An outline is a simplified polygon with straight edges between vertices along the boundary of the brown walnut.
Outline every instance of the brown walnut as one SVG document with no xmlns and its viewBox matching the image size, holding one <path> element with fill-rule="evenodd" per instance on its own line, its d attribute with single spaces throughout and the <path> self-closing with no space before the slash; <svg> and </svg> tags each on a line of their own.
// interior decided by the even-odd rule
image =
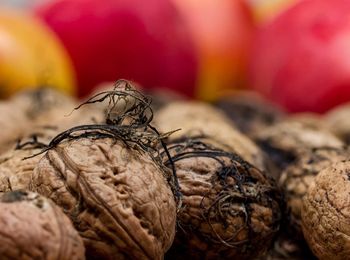
<svg viewBox="0 0 350 260">
<path fill-rule="evenodd" d="M 326 121 L 331 127 L 332 132 L 334 133 L 345 142 L 345 143 L 350 144 L 350 124 L 349 120 L 350 112 L 350 105 L 349 103 L 345 103 L 345 104 L 338 106 L 331 110 L 325 115 L 325 119 Z"/>
<path fill-rule="evenodd" d="M 3 193 L 0 198 L 0 224 L 1 228 L 0 237 L 0 259 L 24 259 L 59 260 L 73 259 L 71 260 L 85 259 L 84 253 L 85 253 L 83 242 L 78 233 L 74 228 L 70 220 L 62 211 L 62 210 L 51 201 L 35 193 L 22 191 Z"/>
<path fill-rule="evenodd" d="M 225 112 L 228 118 L 230 118 L 235 126 L 246 135 L 251 136 L 255 133 L 260 131 L 264 128 L 273 124 L 281 120 L 285 116 L 283 111 L 279 108 L 271 104 L 263 98 L 257 94 L 253 92 L 243 91 L 239 92 L 235 95 L 224 97 L 218 100 L 215 104 L 218 108 Z"/>
<path fill-rule="evenodd" d="M 350 166 L 349 161 L 337 163 L 321 171 L 310 186 L 306 195 L 304 196 L 303 201 L 301 214 L 302 218 L 302 228 L 304 236 L 314 254 L 320 259 L 349 259 L 350 251 L 350 201 L 349 197 L 350 189 L 350 177 L 349 179 Z"/>
<path fill-rule="evenodd" d="M 315 149 L 310 152 L 304 154 L 304 156 L 300 156 L 297 161 L 288 166 L 282 173 L 279 183 L 284 192 L 288 207 L 290 208 L 290 216 L 291 226 L 296 233 L 301 235 L 301 215 L 302 199 L 307 192 L 311 184 L 319 172 L 337 162 L 344 161 L 350 159 L 350 155 L 349 150 L 341 149 L 319 148 L 321 149 Z"/>
<path fill-rule="evenodd" d="M 27 117 L 26 117 L 24 112 L 19 109 L 10 102 L 0 102 L 0 124 L 1 128 L 0 135 L 0 153 L 5 152 L 13 147 L 17 140 L 25 135 L 27 131 L 31 126 L 31 124 Z"/>
<path fill-rule="evenodd" d="M 268 154 L 270 159 L 274 162 L 279 169 L 283 169 L 296 160 L 300 156 L 313 149 L 322 148 L 342 149 L 345 145 L 342 141 L 325 128 L 316 128 L 314 122 L 318 119 L 311 120 L 304 117 L 299 118 L 295 117 L 291 117 L 293 118 L 284 120 L 264 129 L 255 135 L 254 139 L 264 151 Z"/>
<path fill-rule="evenodd" d="M 76 100 L 54 89 L 50 88 L 42 88 L 38 89 L 35 89 L 23 91 L 12 97 L 10 101 L 17 107 L 21 109 L 29 119 L 34 123 L 39 124 L 49 122 L 57 118 L 59 119 L 70 112 L 76 105 Z"/>
<path fill-rule="evenodd" d="M 250 259 L 264 253 L 270 245 L 279 228 L 281 217 L 280 202 L 280 194 L 274 182 L 266 177 L 263 172 L 254 167 L 237 155 L 214 148 L 202 142 L 198 142 L 193 139 L 187 139 L 187 142 L 175 142 L 168 147 L 173 157 L 182 195 L 182 207 L 177 216 L 179 225 L 174 244 L 169 253 L 169 258 L 186 259 L 190 257 L 194 259 Z"/>
<path fill-rule="evenodd" d="M 42 150 L 38 148 L 25 148 L 27 149 L 12 150 L 5 153 L 0 156 L 0 193 L 16 190 L 27 190 L 29 187 L 30 181 L 35 167 L 40 160 L 42 156 L 39 155 L 28 159 L 24 160 L 25 157 L 28 157 L 40 152 Z"/>
<path fill-rule="evenodd" d="M 178 129 L 180 130 L 172 134 L 169 139 L 173 140 L 182 137 L 192 137 L 205 136 L 210 137 L 208 141 L 213 143 L 217 148 L 218 146 L 227 151 L 237 153 L 244 159 L 260 169 L 265 169 L 265 159 L 259 148 L 247 137 L 236 129 L 227 117 L 219 110 L 207 104 L 199 102 L 177 101 L 178 102 L 173 102 L 158 111 L 158 112 L 155 116 L 155 124 L 160 132 L 164 133 Z"/>
<path fill-rule="evenodd" d="M 172 243 L 175 231 L 176 207 L 174 196 L 163 172 L 147 153 L 127 145 L 123 141 L 109 138 L 80 138 L 75 140 L 67 140 L 48 151 L 35 169 L 31 185 L 32 189 L 50 198 L 64 209 L 73 222 L 83 239 L 86 247 L 88 258 L 109 259 L 161 259 Z"/>
</svg>

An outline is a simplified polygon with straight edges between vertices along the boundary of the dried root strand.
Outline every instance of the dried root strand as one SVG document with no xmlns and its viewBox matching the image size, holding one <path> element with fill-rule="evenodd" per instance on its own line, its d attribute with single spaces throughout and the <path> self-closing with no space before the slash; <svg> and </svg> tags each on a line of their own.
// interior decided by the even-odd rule
<svg viewBox="0 0 350 260">
<path fill-rule="evenodd" d="M 55 147 L 63 141 L 84 138 L 91 138 L 95 139 L 106 138 L 111 138 L 117 140 L 121 140 L 128 146 L 150 155 L 154 161 L 162 170 L 167 176 L 168 181 L 172 188 L 177 199 L 180 199 L 179 187 L 174 166 L 172 169 L 172 174 L 170 174 L 168 168 L 163 165 L 159 150 L 160 145 L 167 152 L 167 148 L 163 140 L 169 133 L 162 135 L 151 124 L 153 117 L 153 111 L 151 107 L 152 100 L 148 97 L 144 95 L 133 87 L 132 83 L 126 80 L 118 80 L 115 84 L 112 90 L 100 92 L 75 108 L 72 112 L 79 109 L 84 106 L 107 101 L 106 114 L 106 119 L 104 124 L 89 124 L 76 126 L 62 132 L 52 139 L 51 142 L 38 153 L 32 156 L 25 158 L 27 159 L 45 152 Z M 168 157 L 170 163 L 173 161 Z"/>
<path fill-rule="evenodd" d="M 196 182 L 205 179 L 209 182 L 200 184 L 203 188 L 200 193 L 192 196 L 202 196 L 198 209 L 187 209 L 194 206 L 184 197 L 184 210 L 190 215 L 200 211 L 200 215 L 192 216 L 193 219 L 200 218 L 202 223 L 207 223 L 209 228 L 204 231 L 190 220 L 179 214 L 179 227 L 182 233 L 190 237 L 192 232 L 200 237 L 200 241 L 209 245 L 206 250 L 208 253 L 205 257 L 209 259 L 224 256 L 226 251 L 230 257 L 249 257 L 251 249 L 262 246 L 257 251 L 266 249 L 269 243 L 263 240 L 270 240 L 279 229 L 281 214 L 279 206 L 282 200 L 280 193 L 276 185 L 260 171 L 236 154 L 227 152 L 214 147 L 204 142 L 205 137 L 175 140 L 167 146 L 179 173 L 183 172 L 179 176 L 180 188 L 189 189 L 186 175 L 183 171 L 196 171 L 197 158 L 213 160 L 217 162 L 216 166 L 205 173 L 197 173 L 202 176 L 206 174 L 208 178 L 187 177 Z M 264 235 L 261 235 L 257 224 L 252 219 L 260 213 L 262 217 L 265 213 L 258 211 L 260 206 L 266 210 L 271 212 L 264 226 L 270 227 L 263 231 Z M 184 160 L 194 158 L 193 165 L 180 166 Z M 165 160 L 167 166 L 170 161 Z"/>
</svg>

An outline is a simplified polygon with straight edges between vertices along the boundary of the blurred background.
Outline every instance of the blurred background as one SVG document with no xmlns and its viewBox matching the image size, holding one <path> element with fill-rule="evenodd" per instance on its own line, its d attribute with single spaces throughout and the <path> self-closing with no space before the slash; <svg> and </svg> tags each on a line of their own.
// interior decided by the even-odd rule
<svg viewBox="0 0 350 260">
<path fill-rule="evenodd" d="M 23 89 L 51 86 L 66 93 L 80 97 L 86 96 L 103 83 L 115 81 L 120 78 L 132 80 L 149 92 L 160 91 L 211 102 L 215 102 L 221 98 L 249 91 L 255 92 L 289 112 L 303 112 L 307 111 L 323 113 L 335 106 L 350 101 L 350 0 L 146 0 L 0 0 L 0 98 L 6 98 Z"/>
</svg>

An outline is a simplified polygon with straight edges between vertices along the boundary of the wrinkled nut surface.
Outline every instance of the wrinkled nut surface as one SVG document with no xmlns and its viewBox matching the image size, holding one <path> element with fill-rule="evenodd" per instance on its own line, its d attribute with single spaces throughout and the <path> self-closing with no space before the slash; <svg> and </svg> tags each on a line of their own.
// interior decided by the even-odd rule
<svg viewBox="0 0 350 260">
<path fill-rule="evenodd" d="M 34 155 L 42 150 L 38 149 L 27 148 L 29 149 L 13 150 L 9 151 L 5 153 L 0 156 L 0 193 L 6 192 L 14 190 L 25 190 L 29 188 L 31 177 L 33 173 L 34 169 L 40 160 L 42 156 L 39 155 L 25 160 L 23 158 Z"/>
<path fill-rule="evenodd" d="M 174 133 L 170 136 L 170 139 L 175 139 L 186 136 L 187 137 L 195 137 L 204 135 L 210 137 L 216 141 L 214 145 L 228 151 L 237 153 L 244 159 L 260 169 L 265 169 L 264 157 L 259 148 L 247 137 L 239 132 L 225 115 L 219 110 L 207 104 L 199 102 L 177 101 L 178 102 L 173 102 L 159 110 L 155 117 L 154 123 L 157 127 L 157 129 L 164 133 L 178 129 L 182 129 Z"/>
<path fill-rule="evenodd" d="M 35 193 L 20 191 L 1 194 L 0 200 L 0 224 L 1 228 L 0 237 L 0 255 L 1 259 L 23 259 L 62 260 L 71 259 L 76 260 L 81 259 L 85 259 L 85 250 L 82 240 L 69 219 L 62 211 L 59 207 L 49 200 Z"/>
<path fill-rule="evenodd" d="M 162 171 L 156 165 L 147 154 L 126 146 L 122 141 L 107 139 L 91 139 L 84 138 L 64 142 L 47 152 L 36 168 L 31 185 L 32 189 L 50 198 L 65 210 L 70 217 L 83 239 L 87 250 L 87 257 L 102 259 L 161 259 L 173 241 L 175 230 L 176 208 L 174 197 Z"/>
<path fill-rule="evenodd" d="M 183 207 L 178 214 L 178 221 L 179 225 L 174 244 L 169 252 L 170 258 L 179 259 L 185 259 L 189 257 L 193 259 L 251 259 L 261 254 L 267 250 L 279 228 L 281 217 L 279 194 L 275 184 L 265 177 L 263 173 L 235 155 L 233 161 L 225 156 L 211 156 L 203 150 L 197 150 L 198 154 L 192 157 L 192 149 L 184 149 L 180 145 L 174 153 L 190 153 L 182 158 L 174 157 L 181 191 L 183 195 L 182 202 Z"/>
<path fill-rule="evenodd" d="M 299 121 L 295 117 L 290 120 L 286 119 L 262 130 L 262 131 L 256 134 L 254 138 L 261 148 L 268 154 L 270 158 L 279 168 L 283 169 L 295 160 L 299 155 L 316 148 L 328 148 L 341 149 L 344 147 L 344 143 L 338 138 L 326 129 L 322 128 L 315 128 L 314 124 L 304 119 Z"/>
<path fill-rule="evenodd" d="M 16 95 L 12 97 L 10 101 L 17 107 L 23 111 L 30 121 L 36 124 L 40 124 L 51 121 L 56 118 L 58 119 L 63 118 L 65 114 L 69 113 L 76 105 L 76 101 L 72 98 L 54 89 L 50 88 L 43 88 L 39 89 L 34 89 L 21 92 Z"/>
<path fill-rule="evenodd" d="M 0 136 L 0 154 L 10 149 L 17 142 L 15 141 L 24 136 L 30 127 L 30 122 L 23 111 L 20 110 L 10 102 L 0 102 L 0 123 L 1 127 Z"/>
<path fill-rule="evenodd" d="M 314 254 L 320 259 L 349 259 L 350 251 L 350 199 L 349 195 L 350 191 L 350 179 L 349 175 L 350 169 L 350 162 L 340 162 L 320 172 L 317 176 L 304 197 L 301 214 L 302 218 L 302 227 L 304 236 Z"/>
<path fill-rule="evenodd" d="M 348 144 L 350 144 L 350 121 L 348 120 L 350 115 L 350 104 L 346 102 L 346 104 L 339 106 L 336 107 L 328 112 L 324 117 L 328 124 L 332 126 L 331 130 L 334 133 L 338 136 Z"/>
<path fill-rule="evenodd" d="M 291 225 L 295 231 L 301 234 L 301 214 L 302 200 L 314 179 L 320 171 L 332 165 L 332 164 L 350 159 L 350 155 L 349 150 L 343 149 L 335 149 L 325 148 L 323 149 L 316 149 L 310 152 L 307 152 L 296 161 L 287 167 L 283 172 L 280 179 L 279 184 L 284 191 L 285 197 L 287 204 L 291 211 Z"/>
<path fill-rule="evenodd" d="M 77 110 L 73 110 L 78 106 L 78 102 L 73 98 L 63 94 L 54 89 L 48 88 L 41 89 L 38 89 L 26 91 L 16 95 L 10 100 L 14 105 L 22 110 L 35 127 L 50 127 L 57 130 L 56 134 L 71 127 L 83 124 L 98 122 L 98 123 L 102 122 L 105 117 L 104 111 L 98 106 L 83 106 Z M 34 132 L 30 129 L 30 133 Z"/>
<path fill-rule="evenodd" d="M 224 112 L 230 118 L 232 122 L 240 131 L 249 136 L 250 136 L 264 128 L 273 124 L 281 120 L 285 116 L 283 111 L 277 107 L 271 104 L 260 96 L 254 92 L 242 91 L 236 95 L 225 97 L 216 102 L 215 105 Z"/>
</svg>

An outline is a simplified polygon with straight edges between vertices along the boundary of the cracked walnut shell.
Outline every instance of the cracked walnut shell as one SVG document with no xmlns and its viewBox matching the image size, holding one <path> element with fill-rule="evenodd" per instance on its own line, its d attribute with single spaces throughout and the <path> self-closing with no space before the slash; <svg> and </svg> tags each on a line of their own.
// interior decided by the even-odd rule
<svg viewBox="0 0 350 260">
<path fill-rule="evenodd" d="M 350 191 L 350 164 L 347 160 L 346 162 L 340 162 L 320 172 L 317 176 L 304 197 L 301 214 L 302 218 L 302 228 L 304 236 L 314 254 L 320 259 L 349 259 L 350 251 L 350 199 L 349 195 Z"/>
<path fill-rule="evenodd" d="M 32 259 L 53 260 L 63 260 L 70 259 L 74 260 L 85 259 L 84 253 L 85 251 L 82 240 L 69 219 L 62 211 L 59 207 L 49 200 L 35 193 L 22 191 L 3 193 L 0 199 L 0 224 L 1 228 L 0 237 L 0 259 L 24 259 L 28 260 Z"/>
<path fill-rule="evenodd" d="M 172 243 L 175 234 L 176 206 L 174 196 L 162 170 L 155 163 L 148 154 L 126 145 L 123 141 L 107 138 L 80 138 L 78 139 L 65 141 L 48 151 L 36 168 L 33 177 L 31 188 L 41 194 L 50 198 L 64 209 L 73 222 L 83 239 L 86 247 L 88 258 L 109 259 L 161 259 Z"/>
</svg>

